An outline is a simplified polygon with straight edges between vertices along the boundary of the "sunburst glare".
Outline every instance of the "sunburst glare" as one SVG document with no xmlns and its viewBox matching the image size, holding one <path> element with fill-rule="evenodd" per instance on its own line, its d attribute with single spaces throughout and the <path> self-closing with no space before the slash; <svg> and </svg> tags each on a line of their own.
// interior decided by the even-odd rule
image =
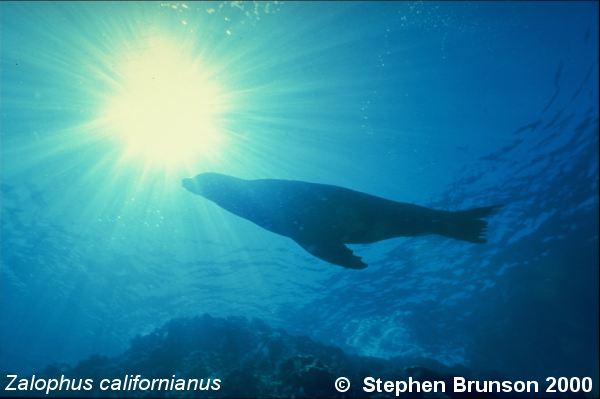
<svg viewBox="0 0 600 399">
<path fill-rule="evenodd" d="M 140 42 L 129 45 L 115 55 L 114 66 L 116 77 L 101 109 L 100 119 L 103 126 L 103 133 L 118 140 L 122 145 L 123 157 L 140 159 L 147 164 L 169 167 L 178 166 L 189 162 L 192 157 L 216 157 L 226 138 L 219 126 L 218 119 L 227 109 L 226 97 L 209 70 L 188 46 L 157 35 L 149 35 Z"/>
</svg>

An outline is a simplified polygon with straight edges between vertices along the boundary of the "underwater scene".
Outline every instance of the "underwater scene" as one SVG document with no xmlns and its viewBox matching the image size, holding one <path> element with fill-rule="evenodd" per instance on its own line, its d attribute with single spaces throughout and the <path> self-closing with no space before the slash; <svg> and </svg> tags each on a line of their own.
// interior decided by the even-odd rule
<svg viewBox="0 0 600 399">
<path fill-rule="evenodd" d="M 2 1 L 0 5 L 0 397 L 396 397 L 411 398 L 502 397 L 594 398 L 599 396 L 598 153 L 598 1 L 445 2 L 18 2 Z"/>
</svg>

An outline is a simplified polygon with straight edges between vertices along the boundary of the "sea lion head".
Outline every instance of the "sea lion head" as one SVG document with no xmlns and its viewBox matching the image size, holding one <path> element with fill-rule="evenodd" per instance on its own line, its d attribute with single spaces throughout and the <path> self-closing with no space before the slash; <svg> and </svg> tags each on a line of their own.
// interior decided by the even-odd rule
<svg viewBox="0 0 600 399">
<path fill-rule="evenodd" d="M 192 178 L 186 178 L 182 179 L 182 186 L 191 192 L 217 202 L 237 187 L 236 186 L 240 180 L 234 177 L 216 173 L 202 173 Z"/>
</svg>

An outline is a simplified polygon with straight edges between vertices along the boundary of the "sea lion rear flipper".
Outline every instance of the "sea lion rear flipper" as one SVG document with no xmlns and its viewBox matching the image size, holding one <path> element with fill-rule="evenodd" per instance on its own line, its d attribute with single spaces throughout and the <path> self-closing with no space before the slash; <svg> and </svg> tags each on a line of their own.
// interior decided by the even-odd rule
<svg viewBox="0 0 600 399">
<path fill-rule="evenodd" d="M 445 216 L 437 227 L 438 233 L 451 238 L 476 243 L 486 243 L 485 235 L 488 223 L 485 219 L 503 206 L 495 205 L 452 212 L 444 212 Z"/>
<path fill-rule="evenodd" d="M 303 242 L 297 241 L 298 244 L 308 252 L 317 257 L 327 262 L 335 264 L 344 267 L 354 269 L 363 269 L 367 267 L 367 264 L 363 262 L 361 258 L 353 253 L 352 250 L 347 247 L 342 243 L 332 242 L 329 241 L 325 242 Z"/>
</svg>

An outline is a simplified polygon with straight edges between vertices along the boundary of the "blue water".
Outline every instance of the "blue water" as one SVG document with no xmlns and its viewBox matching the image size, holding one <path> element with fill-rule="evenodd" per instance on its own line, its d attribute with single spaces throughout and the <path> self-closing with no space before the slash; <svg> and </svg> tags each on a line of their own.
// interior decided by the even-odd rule
<svg viewBox="0 0 600 399">
<path fill-rule="evenodd" d="M 551 375 L 596 376 L 598 371 L 598 2 L 586 2 L 188 3 L 35 3 L 1 2 L 0 7 L 0 221 L 0 370 L 28 374 L 54 362 L 74 363 L 92 354 L 114 355 L 124 350 L 132 337 L 151 331 L 173 318 L 203 314 L 257 317 L 269 325 L 362 355 L 435 360 L 448 365 L 461 364 L 522 379 Z M 475 245 L 433 236 L 397 239 L 352 247 L 370 266 L 362 271 L 344 269 L 313 258 L 292 241 L 262 229 L 181 188 L 181 178 L 210 170 L 245 178 L 293 179 L 338 185 L 392 199 L 451 210 L 494 204 L 505 205 L 490 221 L 487 245 Z M 225 142 L 218 152 L 168 169 L 123 156 L 121 142 L 98 135 L 99 110 L 111 95 L 110 85 L 119 80 L 117 50 L 125 46 L 135 50 L 148 28 L 174 43 L 188 43 L 232 101 L 218 117 Z"/>
</svg>

